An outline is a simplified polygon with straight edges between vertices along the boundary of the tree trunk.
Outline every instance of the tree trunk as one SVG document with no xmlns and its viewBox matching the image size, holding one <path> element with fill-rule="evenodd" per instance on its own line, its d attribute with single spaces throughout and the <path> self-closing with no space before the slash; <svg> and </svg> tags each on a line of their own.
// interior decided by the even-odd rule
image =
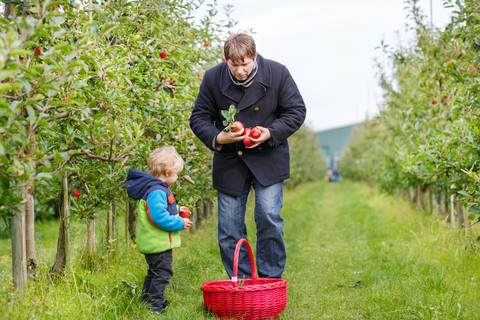
<svg viewBox="0 0 480 320">
<path fill-rule="evenodd" d="M 416 202 L 416 206 L 420 209 L 422 209 L 422 193 L 421 186 L 417 186 L 415 192 L 416 196 L 415 198 Z"/>
<path fill-rule="evenodd" d="M 431 216 L 433 213 L 433 194 L 431 189 L 426 189 L 428 190 L 429 200 L 429 212 Z"/>
<path fill-rule="evenodd" d="M 12 268 L 14 288 L 15 291 L 19 290 L 23 290 L 27 282 L 26 246 L 25 229 L 25 211 L 26 209 L 24 204 L 17 206 L 19 212 L 14 211 L 11 220 L 11 229 L 12 251 Z M 17 16 L 17 9 L 15 3 L 7 3 L 4 8 L 4 17 L 8 19 L 13 18 Z M 19 188 L 19 192 L 23 197 L 25 194 L 25 186 Z"/>
<path fill-rule="evenodd" d="M 202 211 L 201 213 L 202 207 L 201 202 L 199 201 L 197 201 L 195 205 L 195 208 L 193 213 L 190 217 L 189 219 L 192 221 L 192 224 L 189 230 L 192 234 L 196 233 L 197 228 L 197 224 L 200 220 L 200 216 L 202 216 Z"/>
<path fill-rule="evenodd" d="M 415 202 L 415 190 L 411 188 L 409 188 L 408 191 L 409 198 L 409 202 L 410 204 L 414 204 Z"/>
<path fill-rule="evenodd" d="M 25 234 L 25 205 L 17 205 L 18 211 L 13 211 L 13 216 L 11 219 L 11 229 L 12 251 L 12 268 L 14 288 L 15 291 L 19 290 L 23 290 L 26 285 L 27 281 L 26 255 Z M 19 189 L 20 195 L 24 195 L 25 187 L 20 187 Z"/>
<path fill-rule="evenodd" d="M 209 197 L 205 197 L 204 202 L 204 208 L 205 216 L 209 216 L 212 212 L 213 211 L 212 206 L 211 199 L 210 201 Z"/>
<path fill-rule="evenodd" d="M 446 217 L 445 203 L 444 198 L 442 192 L 437 189 L 435 191 L 435 198 L 440 212 L 442 216 L 442 217 Z"/>
<path fill-rule="evenodd" d="M 65 268 L 67 262 L 69 258 L 69 226 L 70 218 L 69 199 L 68 172 L 63 172 L 62 187 L 61 197 L 58 202 L 59 211 L 60 215 L 59 232 L 58 240 L 57 245 L 57 249 L 55 262 L 50 271 L 51 274 L 62 274 Z"/>
<path fill-rule="evenodd" d="M 5 4 L 4 17 L 8 19 L 11 17 L 16 17 L 17 15 L 16 4 L 14 3 L 7 3 L 9 4 Z"/>
<path fill-rule="evenodd" d="M 128 247 L 130 242 L 129 231 L 130 210 L 130 203 L 127 199 L 125 206 L 125 238 L 127 246 Z"/>
<path fill-rule="evenodd" d="M 27 185 L 25 196 L 26 194 L 25 216 L 26 230 L 25 234 L 26 240 L 26 250 L 27 266 L 28 276 L 31 278 L 35 278 L 36 273 L 37 261 L 36 256 L 35 233 L 35 209 L 33 192 L 34 188 L 32 185 Z"/>
<path fill-rule="evenodd" d="M 92 216 L 92 218 L 87 218 L 87 250 L 90 255 L 95 251 L 96 245 L 95 226 L 95 220 Z"/>
<path fill-rule="evenodd" d="M 204 207 L 203 202 L 202 200 L 198 200 L 195 205 L 197 214 L 197 220 L 198 222 L 202 221 L 205 217 Z"/>
<path fill-rule="evenodd" d="M 458 202 L 458 207 L 459 219 L 461 223 L 461 225 L 464 229 L 465 233 L 466 236 L 468 233 L 468 227 L 467 229 L 468 223 L 468 218 L 466 214 L 466 210 L 464 205 L 459 203 Z"/>
<path fill-rule="evenodd" d="M 26 203 L 25 217 L 26 221 L 26 250 L 27 264 L 28 276 L 35 279 L 37 263 L 36 255 L 35 232 L 35 212 L 34 189 L 33 182 L 26 185 L 26 191 L 25 195 Z M 36 146 L 35 142 L 36 138 L 35 132 L 33 132 L 30 137 L 29 141 L 30 143 L 27 147 L 25 151 L 25 155 L 30 159 L 29 162 L 30 165 L 35 166 L 35 162 L 33 160 L 35 156 Z"/>
<path fill-rule="evenodd" d="M 137 208 L 134 202 L 129 202 L 130 213 L 129 215 L 128 228 L 131 239 L 131 240 L 135 242 L 136 240 L 136 236 L 137 216 Z"/>
<path fill-rule="evenodd" d="M 135 204 L 127 200 L 126 205 L 125 229 L 125 236 L 127 244 L 128 245 L 131 239 L 134 243 L 136 239 L 136 208 Z"/>
<path fill-rule="evenodd" d="M 114 251 L 115 249 L 114 243 L 115 239 L 115 223 L 116 207 L 114 203 L 110 203 L 109 207 L 107 211 L 107 224 L 106 237 L 107 247 L 109 251 Z"/>
</svg>

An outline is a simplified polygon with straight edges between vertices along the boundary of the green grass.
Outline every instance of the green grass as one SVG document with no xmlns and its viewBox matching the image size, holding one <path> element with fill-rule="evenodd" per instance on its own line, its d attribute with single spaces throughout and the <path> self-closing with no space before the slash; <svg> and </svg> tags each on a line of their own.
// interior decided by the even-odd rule
<svg viewBox="0 0 480 320">
<path fill-rule="evenodd" d="M 478 233 L 478 228 L 471 230 L 469 238 L 456 230 L 444 229 L 436 217 L 430 217 L 413 209 L 401 200 L 370 191 L 365 185 L 342 181 L 338 183 L 318 183 L 305 185 L 286 193 L 283 212 L 288 259 L 284 277 L 288 282 L 288 304 L 280 319 L 480 319 L 480 263 L 472 233 Z M 37 281 L 31 281 L 28 290 L 16 295 L 12 294 L 10 244 L 8 235 L 0 233 L 0 314 L 8 319 L 143 319 L 155 316 L 141 304 L 138 297 L 147 267 L 142 255 L 125 243 L 121 213 L 117 221 L 117 249 L 112 255 L 100 250 L 92 260 L 84 253 L 84 225 L 80 222 L 72 224 L 73 259 L 64 278 L 48 279 L 47 272 L 52 263 L 55 252 L 58 222 L 37 223 L 40 269 Z M 205 281 L 227 279 L 220 260 L 216 239 L 216 216 L 210 216 L 194 234 L 184 232 L 182 236 L 183 246 L 174 251 L 174 275 L 165 293 L 171 304 L 164 319 L 213 319 L 204 310 L 200 285 Z M 255 243 L 255 227 L 250 207 L 248 216 L 249 240 L 253 248 Z M 101 244 L 102 227 L 101 223 L 97 227 Z"/>
</svg>

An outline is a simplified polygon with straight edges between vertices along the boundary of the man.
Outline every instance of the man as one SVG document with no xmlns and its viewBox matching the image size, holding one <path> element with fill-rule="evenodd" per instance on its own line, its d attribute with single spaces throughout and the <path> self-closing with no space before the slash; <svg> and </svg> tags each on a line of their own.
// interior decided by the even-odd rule
<svg viewBox="0 0 480 320">
<path fill-rule="evenodd" d="M 294 81 L 286 67 L 272 60 L 268 60 L 257 54 L 255 42 L 251 36 L 243 33 L 230 35 L 224 45 L 224 53 L 226 61 L 210 69 L 206 72 L 190 118 L 190 125 L 193 131 L 206 146 L 215 151 L 213 161 L 213 186 L 218 192 L 218 239 L 222 261 L 229 276 L 232 277 L 234 249 L 239 239 L 246 238 L 245 214 L 247 198 L 252 186 L 255 192 L 255 207 L 254 212 L 257 229 L 256 261 L 259 277 L 281 278 L 286 262 L 286 253 L 283 235 L 283 218 L 279 215 L 283 202 L 283 181 L 289 177 L 289 150 L 287 138 L 300 128 L 305 119 L 306 111 L 304 102 Z M 253 145 L 246 147 L 243 142 L 244 130 L 237 132 L 226 132 L 223 123 L 222 110 L 228 110 L 232 104 L 236 109 L 235 120 L 242 122 L 245 127 L 258 127 L 262 134 L 256 139 L 251 138 Z M 239 256 L 238 277 L 251 277 L 250 263 L 244 247 Z"/>
</svg>

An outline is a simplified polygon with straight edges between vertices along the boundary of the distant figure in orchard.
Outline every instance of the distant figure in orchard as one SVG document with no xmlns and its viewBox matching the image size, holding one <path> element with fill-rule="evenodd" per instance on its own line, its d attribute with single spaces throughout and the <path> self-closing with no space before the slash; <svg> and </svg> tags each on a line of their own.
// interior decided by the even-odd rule
<svg viewBox="0 0 480 320">
<path fill-rule="evenodd" d="M 328 181 L 333 182 L 338 182 L 340 177 L 338 171 L 338 170 L 334 169 L 336 170 L 329 170 L 327 174 Z"/>
<path fill-rule="evenodd" d="M 135 200 L 139 200 L 137 206 L 138 217 L 137 228 L 137 246 L 139 251 L 144 254 L 149 268 L 145 278 L 142 293 L 142 299 L 149 304 L 151 310 L 162 313 L 169 304 L 164 295 L 165 289 L 173 275 L 172 264 L 172 248 L 179 247 L 181 243 L 179 230 L 188 230 L 192 223 L 188 218 L 182 218 L 178 216 L 175 199 L 169 188 L 178 178 L 178 174 L 183 170 L 184 162 L 173 146 L 158 148 L 149 156 L 147 163 L 149 174 L 129 168 L 126 185 L 128 196 Z"/>
<path fill-rule="evenodd" d="M 224 45 L 225 61 L 206 71 L 190 119 L 190 125 L 193 131 L 205 145 L 214 151 L 213 166 L 213 186 L 218 192 L 218 241 L 223 264 L 229 276 L 232 277 L 233 259 L 235 247 L 238 240 L 247 237 L 245 215 L 247 198 L 252 186 L 255 192 L 255 207 L 254 212 L 257 229 L 256 259 L 259 277 L 281 278 L 286 262 L 286 253 L 283 232 L 284 220 L 279 214 L 283 203 L 283 181 L 290 177 L 288 137 L 300 128 L 305 119 L 306 109 L 303 99 L 291 75 L 285 66 L 277 62 L 266 59 L 257 53 L 255 43 L 252 37 L 242 32 L 229 36 Z M 239 259 L 238 277 L 251 276 L 249 259 L 244 246 Z M 225 115 L 232 105 L 236 107 L 235 122 L 237 132 L 230 132 L 233 124 L 225 125 Z M 261 132 L 254 135 L 254 128 Z"/>
</svg>

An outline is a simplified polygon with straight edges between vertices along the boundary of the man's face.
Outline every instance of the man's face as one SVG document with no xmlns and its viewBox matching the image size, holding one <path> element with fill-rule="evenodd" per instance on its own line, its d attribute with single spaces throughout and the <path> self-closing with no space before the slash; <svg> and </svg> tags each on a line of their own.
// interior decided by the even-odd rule
<svg viewBox="0 0 480 320">
<path fill-rule="evenodd" d="M 252 71 L 254 67 L 256 57 L 254 58 L 249 57 L 245 57 L 243 60 L 239 60 L 233 61 L 231 59 L 227 60 L 228 67 L 235 78 L 241 81 L 246 80 Z"/>
</svg>

